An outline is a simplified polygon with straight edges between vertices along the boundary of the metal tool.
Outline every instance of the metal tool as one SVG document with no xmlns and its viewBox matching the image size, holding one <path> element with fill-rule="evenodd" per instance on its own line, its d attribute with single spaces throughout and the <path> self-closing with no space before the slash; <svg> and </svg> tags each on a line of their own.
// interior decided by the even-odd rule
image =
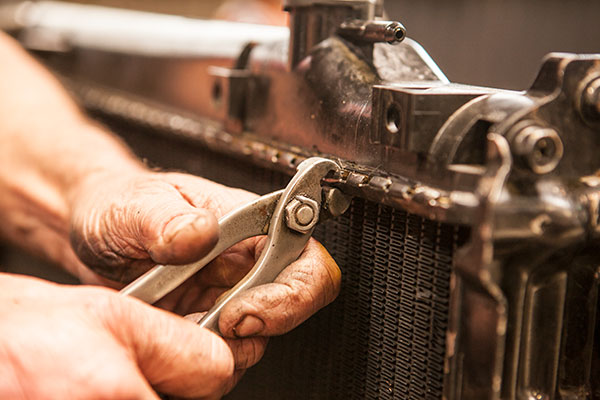
<svg viewBox="0 0 600 400">
<path fill-rule="evenodd" d="M 227 249 L 239 242 L 250 237 L 268 234 L 268 238 L 262 254 L 252 269 L 234 288 L 227 292 L 199 322 L 200 326 L 219 332 L 218 321 L 221 311 L 228 302 L 242 292 L 262 284 L 272 282 L 284 268 L 297 259 L 304 249 L 318 221 L 331 216 L 338 216 L 344 213 L 349 205 L 349 199 L 336 189 L 331 189 L 324 197 L 321 181 L 329 172 L 341 170 L 337 163 L 323 158 L 310 158 L 299 165 L 297 173 L 285 189 L 264 196 L 226 215 L 219 220 L 220 236 L 218 243 L 210 253 L 197 262 L 185 266 L 161 265 L 152 269 L 122 290 L 122 294 L 136 297 L 151 304 L 157 301 L 176 288 Z"/>
</svg>

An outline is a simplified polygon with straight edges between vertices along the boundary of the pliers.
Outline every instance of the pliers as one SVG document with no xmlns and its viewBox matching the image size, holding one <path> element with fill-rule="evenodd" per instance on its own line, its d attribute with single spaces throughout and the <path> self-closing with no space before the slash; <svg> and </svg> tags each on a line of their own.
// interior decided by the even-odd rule
<svg viewBox="0 0 600 400">
<path fill-rule="evenodd" d="M 199 321 L 199 325 L 219 333 L 218 322 L 220 314 L 225 305 L 242 292 L 254 287 L 274 281 L 281 271 L 298 258 L 304 249 L 317 223 L 330 217 L 336 217 L 344 213 L 350 205 L 350 198 L 341 193 L 338 189 L 322 190 L 322 181 L 329 173 L 340 173 L 340 165 L 329 159 L 315 157 L 304 160 L 298 167 L 296 174 L 285 189 L 268 194 L 226 215 L 219 220 L 220 235 L 217 243 L 213 250 L 199 261 L 184 266 L 164 265 L 156 266 L 123 289 L 120 293 L 135 297 L 151 304 L 156 302 L 179 286 L 223 252 L 235 244 L 247 238 L 268 234 L 267 242 L 262 253 L 252 269 L 242 280 L 217 301 L 204 317 Z"/>
</svg>

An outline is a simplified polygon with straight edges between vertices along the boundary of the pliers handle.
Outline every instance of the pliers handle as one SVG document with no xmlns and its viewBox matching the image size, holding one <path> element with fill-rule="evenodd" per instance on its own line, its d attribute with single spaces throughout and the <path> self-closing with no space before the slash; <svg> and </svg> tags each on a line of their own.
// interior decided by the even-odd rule
<svg viewBox="0 0 600 400">
<path fill-rule="evenodd" d="M 226 215 L 219 220 L 220 234 L 218 242 L 211 252 L 198 261 L 184 266 L 160 265 L 153 268 L 122 290 L 122 294 L 133 296 L 151 304 L 156 302 L 179 286 L 223 252 L 237 243 L 251 237 L 268 234 L 267 242 L 261 255 L 249 273 L 220 299 L 199 322 L 200 326 L 219 332 L 218 321 L 221 311 L 227 303 L 242 292 L 254 287 L 274 281 L 281 271 L 298 258 L 304 249 L 319 219 L 325 216 L 337 216 L 346 211 L 350 201 L 339 192 L 325 198 L 327 213 L 321 212 L 323 200 L 321 182 L 331 171 L 340 172 L 340 166 L 332 160 L 314 157 L 306 160 L 298 166 L 298 171 L 285 189 L 264 196 Z"/>
</svg>

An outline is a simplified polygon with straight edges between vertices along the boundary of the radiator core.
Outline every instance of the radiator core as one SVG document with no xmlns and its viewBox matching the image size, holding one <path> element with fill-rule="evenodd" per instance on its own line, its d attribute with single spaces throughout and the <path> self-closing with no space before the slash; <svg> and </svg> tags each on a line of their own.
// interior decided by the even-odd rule
<svg viewBox="0 0 600 400">
<path fill-rule="evenodd" d="M 315 236 L 326 246 L 343 271 L 342 292 L 336 302 L 290 334 L 271 340 L 267 353 L 259 365 L 252 369 L 228 399 L 441 399 L 449 301 L 449 289 L 452 257 L 460 236 L 465 236 L 465 230 L 431 221 L 405 212 L 356 198 L 347 214 L 318 228 Z"/>
<path fill-rule="evenodd" d="M 249 370 L 236 389 L 225 398 L 232 400 L 381 399 L 441 399 L 449 306 L 450 276 L 454 251 L 468 238 L 469 228 L 438 223 L 406 212 L 356 197 L 345 216 L 318 226 L 314 236 L 324 244 L 341 268 L 343 279 L 341 295 L 334 303 L 285 336 L 271 339 L 265 356 L 259 364 Z M 211 152 L 199 147 L 153 135 L 132 134 L 135 129 L 118 129 L 139 155 L 163 167 L 185 170 L 227 185 L 239 187 L 262 194 L 285 187 L 290 177 L 282 173 L 234 158 Z"/>
</svg>

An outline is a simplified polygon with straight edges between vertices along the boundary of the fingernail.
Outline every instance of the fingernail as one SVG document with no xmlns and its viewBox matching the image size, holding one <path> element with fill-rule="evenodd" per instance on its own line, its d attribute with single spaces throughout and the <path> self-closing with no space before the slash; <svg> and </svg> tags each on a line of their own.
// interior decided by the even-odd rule
<svg viewBox="0 0 600 400">
<path fill-rule="evenodd" d="M 242 337 L 255 336 L 259 334 L 264 330 L 265 326 L 264 322 L 260 319 L 252 315 L 248 315 L 243 318 L 241 322 L 236 325 L 233 329 L 233 331 L 236 337 Z"/>
<path fill-rule="evenodd" d="M 204 216 L 195 214 L 187 214 L 185 215 L 179 216 L 170 221 L 165 227 L 163 231 L 163 238 L 166 243 L 170 243 L 174 238 L 182 232 L 186 230 L 193 229 L 198 229 L 205 225 L 206 221 Z"/>
</svg>

